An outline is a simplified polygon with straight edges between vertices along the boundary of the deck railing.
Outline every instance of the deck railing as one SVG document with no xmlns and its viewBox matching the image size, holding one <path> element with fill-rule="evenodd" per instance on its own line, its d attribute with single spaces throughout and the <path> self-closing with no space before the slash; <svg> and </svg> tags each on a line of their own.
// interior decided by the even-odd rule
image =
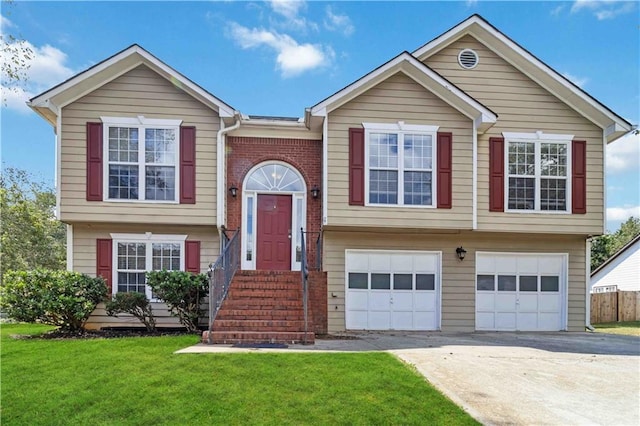
<svg viewBox="0 0 640 426">
<path fill-rule="evenodd" d="M 227 295 L 230 283 L 240 264 L 240 230 L 238 229 L 230 240 L 224 235 L 224 245 L 222 253 L 216 261 L 209 266 L 209 329 L 208 337 L 209 343 L 212 343 L 212 335 L 213 323 L 222 304 Z"/>
</svg>

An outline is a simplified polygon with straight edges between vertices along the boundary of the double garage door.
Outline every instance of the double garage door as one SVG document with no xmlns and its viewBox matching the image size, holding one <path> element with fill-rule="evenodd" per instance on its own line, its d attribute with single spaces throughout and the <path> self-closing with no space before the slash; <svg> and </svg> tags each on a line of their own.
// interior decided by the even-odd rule
<svg viewBox="0 0 640 426">
<path fill-rule="evenodd" d="M 440 278 L 440 252 L 432 252 L 396 251 L 392 252 L 346 250 L 346 328 L 355 330 L 359 329 L 374 330 L 436 330 L 440 328 L 439 320 Z"/>
<path fill-rule="evenodd" d="M 476 262 L 476 330 L 533 331 L 557 331 L 565 329 L 567 257 L 562 254 L 511 254 L 477 253 Z"/>
</svg>

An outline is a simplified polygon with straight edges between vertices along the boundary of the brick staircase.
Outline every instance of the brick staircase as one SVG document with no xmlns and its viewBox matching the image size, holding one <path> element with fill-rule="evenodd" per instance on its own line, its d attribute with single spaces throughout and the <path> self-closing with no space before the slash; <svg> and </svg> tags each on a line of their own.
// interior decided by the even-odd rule
<svg viewBox="0 0 640 426">
<path fill-rule="evenodd" d="M 300 272 L 292 271 L 238 271 L 234 277 L 227 296 L 213 324 L 212 343 L 223 344 L 248 343 L 305 343 L 304 323 L 304 313 Z M 306 343 L 314 343 L 315 335 L 309 318 L 309 331 L 306 337 Z M 203 335 L 203 342 L 208 343 L 208 330 Z"/>
</svg>

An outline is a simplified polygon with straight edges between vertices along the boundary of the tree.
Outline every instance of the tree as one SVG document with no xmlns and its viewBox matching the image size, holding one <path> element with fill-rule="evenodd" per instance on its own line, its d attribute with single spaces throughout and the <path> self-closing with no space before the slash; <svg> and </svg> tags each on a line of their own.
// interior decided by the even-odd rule
<svg viewBox="0 0 640 426">
<path fill-rule="evenodd" d="M 38 268 L 55 269 L 64 269 L 66 253 L 66 229 L 63 223 L 57 220 L 54 214 L 56 202 L 56 197 L 54 191 L 43 183 L 34 181 L 32 176 L 23 170 L 10 167 L 5 169 L 0 177 L 0 216 L 2 223 L 0 234 L 0 280 L 8 270 L 30 270 Z"/>
<path fill-rule="evenodd" d="M 2 103 L 6 104 L 6 90 L 17 92 L 21 91 L 21 85 L 27 81 L 27 72 L 30 66 L 30 62 L 33 58 L 34 53 L 29 43 L 9 33 L 4 32 L 12 25 L 8 19 L 4 17 L 0 17 L 2 25 L 0 29 L 0 71 L 2 90 Z M 14 5 L 14 1 L 10 0 L 2 0 L 2 5 L 6 16 L 8 7 Z"/>
<path fill-rule="evenodd" d="M 606 234 L 593 239 L 591 249 L 591 271 L 595 270 L 607 260 L 621 249 L 640 233 L 640 218 L 632 217 L 620 225 L 622 226 L 613 234 Z"/>
</svg>

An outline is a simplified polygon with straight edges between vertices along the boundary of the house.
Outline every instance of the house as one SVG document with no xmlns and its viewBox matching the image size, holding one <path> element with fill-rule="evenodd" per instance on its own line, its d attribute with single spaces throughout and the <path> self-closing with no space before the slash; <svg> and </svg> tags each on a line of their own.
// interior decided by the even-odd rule
<svg viewBox="0 0 640 426">
<path fill-rule="evenodd" d="M 640 234 L 639 234 L 595 270 L 591 274 L 591 292 L 595 293 L 611 291 L 640 291 Z"/>
<path fill-rule="evenodd" d="M 589 320 L 588 237 L 604 233 L 605 146 L 632 129 L 632 125 L 558 73 L 476 14 L 411 53 L 403 52 L 305 111 L 303 118 L 245 116 L 136 44 L 30 100 L 30 106 L 57 130 L 58 217 L 68 225 L 68 269 L 105 276 L 113 292 L 145 291 L 144 271 L 161 268 L 205 272 L 226 247 L 236 247 L 240 266 L 212 326 L 215 341 L 297 339 L 289 314 L 275 316 L 276 307 L 289 306 L 300 312 L 300 271 L 306 256 L 321 267 L 310 276 L 309 305 L 313 332 L 353 330 L 432 330 L 455 331 L 492 330 L 583 330 Z M 128 325 L 134 320 L 108 318 L 100 305 L 90 320 L 93 327 Z M 161 324 L 173 324 L 157 304 Z"/>
</svg>

